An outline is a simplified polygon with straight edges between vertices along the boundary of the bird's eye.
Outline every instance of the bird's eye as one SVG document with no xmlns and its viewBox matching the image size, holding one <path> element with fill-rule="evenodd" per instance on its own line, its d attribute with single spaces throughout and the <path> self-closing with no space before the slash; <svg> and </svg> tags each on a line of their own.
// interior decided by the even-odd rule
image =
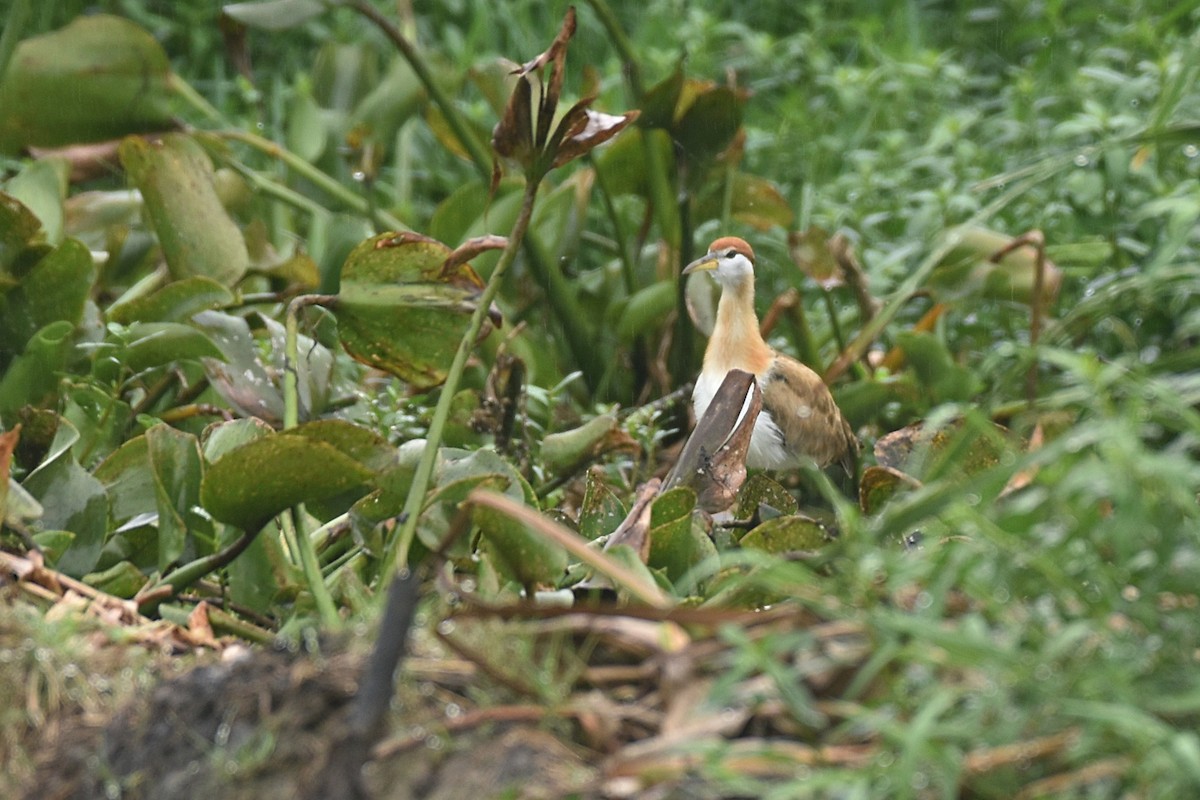
<svg viewBox="0 0 1200 800">
<path fill-rule="evenodd" d="M 737 251 L 731 250 L 730 250 L 725 253 L 724 257 L 727 259 L 731 259 L 735 256 L 736 252 Z"/>
</svg>

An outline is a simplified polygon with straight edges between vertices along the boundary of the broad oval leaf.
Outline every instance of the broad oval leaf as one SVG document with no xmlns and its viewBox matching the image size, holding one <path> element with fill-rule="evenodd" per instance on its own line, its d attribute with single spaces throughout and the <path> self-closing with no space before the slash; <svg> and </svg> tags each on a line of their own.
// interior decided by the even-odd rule
<svg viewBox="0 0 1200 800">
<path fill-rule="evenodd" d="M 170 322 L 136 323 L 129 328 L 128 334 L 130 339 L 121 356 L 122 362 L 136 373 L 144 370 L 178 361 L 195 361 L 205 358 L 223 360 L 222 351 L 202 332 L 188 325 Z"/>
<path fill-rule="evenodd" d="M 0 152 L 11 153 L 29 146 L 54 147 L 77 143 L 111 140 L 130 133 L 172 128 L 173 79 L 166 54 L 151 34 L 124 18 L 109 15 L 79 16 L 62 29 L 20 42 L 0 86 Z"/>
<path fill-rule="evenodd" d="M 194 276 L 172 282 L 149 294 L 134 297 L 124 302 L 112 304 L 107 311 L 107 317 L 110 321 L 126 324 L 134 322 L 184 322 L 201 311 L 225 307 L 233 302 L 233 294 L 224 286 L 208 277 Z"/>
<path fill-rule="evenodd" d="M 796 514 L 774 518 L 759 525 L 742 537 L 739 544 L 745 548 L 751 548 L 775 554 L 818 549 L 828 541 L 828 533 L 817 521 L 804 515 Z"/>
<path fill-rule="evenodd" d="M 145 205 L 172 275 L 177 278 L 204 276 L 226 286 L 233 285 L 244 276 L 250 261 L 243 234 L 222 205 L 214 184 L 214 171 L 209 157 L 192 137 L 182 134 L 169 134 L 156 141 L 129 137 L 120 144 L 119 152 L 122 163 L 144 198 Z"/>
<path fill-rule="evenodd" d="M 200 493 L 201 504 L 215 518 L 246 530 L 257 530 L 278 513 L 300 503 L 320 500 L 361 488 L 364 493 L 373 474 L 370 469 L 328 443 L 290 434 L 278 434 L 256 440 L 225 454 L 205 471 Z"/>
<path fill-rule="evenodd" d="M 478 526 L 486 544 L 485 552 L 492 558 L 493 566 L 525 587 L 556 586 L 566 573 L 568 558 L 566 551 L 554 543 L 540 536 L 519 520 L 514 519 L 491 507 L 473 504 L 471 514 L 473 523 Z"/>
<path fill-rule="evenodd" d="M 422 389 L 442 383 L 466 323 L 473 311 L 483 283 L 468 263 L 443 268 L 452 250 L 434 239 L 411 233 L 386 233 L 368 239 L 352 251 L 343 268 L 340 293 L 334 307 L 342 343 L 354 358 L 390 373 Z"/>
</svg>

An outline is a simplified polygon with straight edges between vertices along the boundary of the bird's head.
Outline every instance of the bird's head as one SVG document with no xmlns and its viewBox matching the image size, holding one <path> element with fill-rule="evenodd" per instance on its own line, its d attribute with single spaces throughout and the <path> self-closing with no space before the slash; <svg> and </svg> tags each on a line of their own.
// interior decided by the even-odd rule
<svg viewBox="0 0 1200 800">
<path fill-rule="evenodd" d="M 685 267 L 682 274 L 686 275 L 700 271 L 709 271 L 717 282 L 723 287 L 737 285 L 753 279 L 754 269 L 754 253 L 749 244 L 741 238 L 729 236 L 719 238 L 711 244 L 706 254 Z"/>
</svg>

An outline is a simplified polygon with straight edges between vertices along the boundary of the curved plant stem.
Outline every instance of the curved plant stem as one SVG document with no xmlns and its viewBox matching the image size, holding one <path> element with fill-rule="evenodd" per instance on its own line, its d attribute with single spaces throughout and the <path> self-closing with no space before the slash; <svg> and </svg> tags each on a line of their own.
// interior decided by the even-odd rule
<svg viewBox="0 0 1200 800">
<path fill-rule="evenodd" d="M 427 91 L 430 98 L 441 112 L 454 135 L 467 151 L 483 182 L 487 184 L 491 178 L 491 156 L 484 146 L 479 142 L 433 76 L 425 62 L 412 44 L 394 24 L 367 0 L 342 0 L 341 4 L 371 21 L 391 40 Z"/>
<path fill-rule="evenodd" d="M 477 301 L 477 305 L 449 368 L 427 435 L 426 446 L 416 470 L 401 517 L 401 527 L 399 533 L 389 544 L 383 556 L 381 574 L 388 575 L 397 569 L 407 569 L 409 551 L 415 534 L 417 523 L 432 476 L 450 407 L 467 362 L 504 274 L 513 261 L 528 229 L 541 176 L 534 175 L 527 180 L 521 207 L 508 241 L 483 291 Z"/>
</svg>

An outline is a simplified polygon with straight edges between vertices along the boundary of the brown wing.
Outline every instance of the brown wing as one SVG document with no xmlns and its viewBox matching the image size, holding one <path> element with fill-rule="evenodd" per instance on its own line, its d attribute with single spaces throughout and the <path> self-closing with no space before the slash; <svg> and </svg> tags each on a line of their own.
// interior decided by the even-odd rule
<svg viewBox="0 0 1200 800">
<path fill-rule="evenodd" d="M 762 379 L 764 411 L 768 411 L 783 435 L 786 449 L 807 455 L 822 468 L 839 461 L 850 475 L 854 475 L 854 462 L 859 450 L 858 440 L 836 404 L 828 388 L 818 374 L 803 364 L 785 355 L 778 354 Z"/>
</svg>

